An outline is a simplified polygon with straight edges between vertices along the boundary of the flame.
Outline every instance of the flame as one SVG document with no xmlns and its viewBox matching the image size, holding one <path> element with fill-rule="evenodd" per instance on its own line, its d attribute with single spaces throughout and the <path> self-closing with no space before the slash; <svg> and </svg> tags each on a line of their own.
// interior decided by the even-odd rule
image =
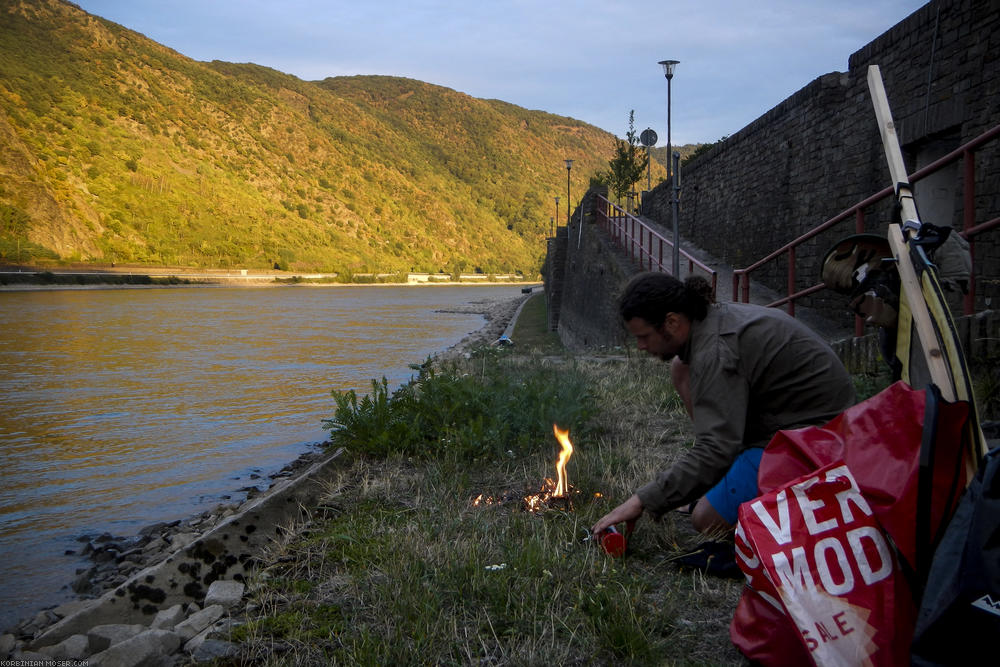
<svg viewBox="0 0 1000 667">
<path fill-rule="evenodd" d="M 554 481 L 550 478 L 545 478 L 540 490 L 536 493 L 523 497 L 522 508 L 531 513 L 537 513 L 550 508 L 552 504 L 568 509 L 572 509 L 570 494 L 576 492 L 569 485 L 566 473 L 566 465 L 572 454 L 574 449 L 569 437 L 569 430 L 561 430 L 557 425 L 553 424 L 554 433 L 562 448 L 556 466 L 557 477 L 558 481 Z M 508 494 L 498 497 L 488 496 L 480 494 L 470 502 L 473 507 L 486 505 L 502 505 L 511 499 Z M 559 503 L 553 503 L 558 497 Z"/>
<path fill-rule="evenodd" d="M 573 446 L 569 438 L 569 430 L 561 430 L 556 424 L 552 424 L 555 436 L 562 447 L 556 467 L 557 477 L 557 482 L 553 497 L 562 497 L 566 496 L 569 487 L 565 470 L 566 464 L 572 455 L 573 451 Z"/>
</svg>

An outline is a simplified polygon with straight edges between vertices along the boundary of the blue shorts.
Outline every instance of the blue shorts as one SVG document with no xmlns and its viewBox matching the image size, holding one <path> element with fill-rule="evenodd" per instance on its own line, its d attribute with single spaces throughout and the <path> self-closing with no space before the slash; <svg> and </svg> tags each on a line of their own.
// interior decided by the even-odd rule
<svg viewBox="0 0 1000 667">
<path fill-rule="evenodd" d="M 759 467 L 764 448 L 754 447 L 743 451 L 735 460 L 722 480 L 706 493 L 705 497 L 718 514 L 726 521 L 731 524 L 736 524 L 738 508 L 741 503 L 751 500 L 759 495 L 757 479 Z"/>
</svg>

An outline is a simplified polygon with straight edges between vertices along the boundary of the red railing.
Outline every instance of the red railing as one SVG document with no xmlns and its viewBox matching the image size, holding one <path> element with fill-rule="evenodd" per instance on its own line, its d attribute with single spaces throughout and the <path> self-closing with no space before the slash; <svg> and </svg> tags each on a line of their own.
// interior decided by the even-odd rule
<svg viewBox="0 0 1000 667">
<path fill-rule="evenodd" d="M 788 312 L 794 316 L 795 300 L 825 289 L 825 283 L 819 283 L 802 290 L 796 290 L 796 269 L 795 252 L 797 247 L 814 237 L 849 219 L 855 219 L 855 233 L 864 233 L 864 212 L 866 208 L 882 200 L 894 195 L 894 186 L 890 186 L 857 203 L 746 268 L 733 270 L 733 301 L 749 302 L 749 273 L 787 254 L 787 296 L 767 305 L 776 307 L 788 303 Z M 975 151 L 984 145 L 1000 137 L 1000 124 L 960 147 L 909 176 L 911 184 L 961 159 L 964 163 L 963 182 L 963 228 L 960 233 L 969 243 L 974 258 L 974 240 L 977 235 L 1000 226 L 1000 217 L 977 225 L 975 221 Z M 965 314 L 972 314 L 975 309 L 975 265 L 973 265 L 968 292 L 965 298 L 964 307 Z M 864 323 L 858 318 L 855 326 L 856 334 L 861 335 Z"/>
<path fill-rule="evenodd" d="M 663 236 L 642 220 L 609 201 L 605 197 L 598 195 L 596 208 L 598 222 L 613 242 L 625 251 L 632 260 L 637 262 L 641 268 L 652 271 L 672 273 L 673 242 Z M 688 272 L 693 274 L 696 268 L 705 273 L 715 294 L 717 286 L 717 272 L 692 256 L 681 247 L 679 253 L 688 263 Z"/>
</svg>

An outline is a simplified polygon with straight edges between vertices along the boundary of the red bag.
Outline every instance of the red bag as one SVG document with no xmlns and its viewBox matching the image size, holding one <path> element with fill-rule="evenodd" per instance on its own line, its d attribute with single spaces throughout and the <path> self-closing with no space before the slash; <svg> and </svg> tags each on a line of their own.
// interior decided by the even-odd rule
<svg viewBox="0 0 1000 667">
<path fill-rule="evenodd" d="M 935 404 L 937 411 L 932 423 L 925 419 L 926 391 L 913 389 L 903 382 L 897 382 L 875 396 L 850 408 L 823 426 L 778 432 L 765 449 L 758 473 L 758 484 L 761 494 L 776 489 L 793 479 L 838 460 L 846 462 L 879 520 L 908 564 L 915 569 L 917 558 L 917 512 L 922 443 L 925 437 L 932 439 L 925 445 L 936 453 L 928 483 L 931 487 L 929 522 L 924 527 L 930 536 L 937 536 L 953 510 L 968 480 L 963 457 L 967 442 L 964 426 L 969 415 L 969 405 L 964 402 Z"/>
<path fill-rule="evenodd" d="M 865 664 L 892 665 L 908 663 L 910 638 L 915 618 L 915 607 L 891 546 L 847 465 L 838 461 L 740 507 L 735 551 L 751 586 L 764 601 L 784 610 L 796 627 L 813 663 L 820 665 L 848 665 Z"/>
<path fill-rule="evenodd" d="M 915 570 L 920 556 L 927 553 L 965 484 L 962 454 L 963 426 L 968 415 L 968 404 L 926 403 L 935 407 L 925 417 L 925 394 L 900 382 L 840 415 L 825 426 L 779 432 L 764 451 L 759 472 L 760 498 L 741 506 L 736 536 L 737 556 L 749 582 L 730 628 L 731 639 L 748 658 L 766 665 L 801 664 L 907 664 L 915 611 L 910 584 L 921 584 Z M 934 451 L 936 457 L 925 476 L 926 523 L 917 529 L 922 445 L 925 452 Z"/>
</svg>

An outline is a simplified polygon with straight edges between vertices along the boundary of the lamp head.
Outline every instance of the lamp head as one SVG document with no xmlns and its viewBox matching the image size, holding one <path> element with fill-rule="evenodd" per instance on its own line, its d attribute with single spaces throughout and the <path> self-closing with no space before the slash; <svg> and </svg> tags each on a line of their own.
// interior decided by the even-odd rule
<svg viewBox="0 0 1000 667">
<path fill-rule="evenodd" d="M 565 162 L 567 170 L 570 170 L 574 161 L 575 160 L 569 159 L 565 159 Z"/>
<path fill-rule="evenodd" d="M 659 61 L 659 63 L 663 68 L 665 77 L 669 80 L 672 79 L 676 65 L 680 62 L 676 60 L 665 60 L 663 61 Z"/>
</svg>

